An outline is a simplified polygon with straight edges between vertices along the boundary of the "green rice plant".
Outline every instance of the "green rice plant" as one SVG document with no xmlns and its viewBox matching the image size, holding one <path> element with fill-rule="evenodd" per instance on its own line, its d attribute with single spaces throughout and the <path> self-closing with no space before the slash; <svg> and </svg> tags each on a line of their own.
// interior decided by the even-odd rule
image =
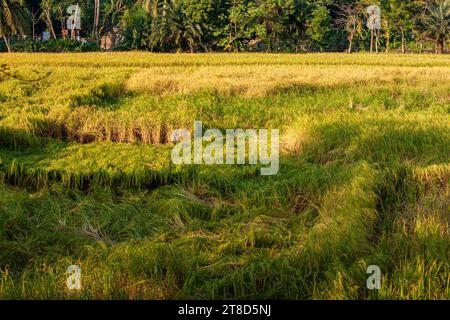
<svg viewBox="0 0 450 320">
<path fill-rule="evenodd" d="M 422 55 L 312 54 L 302 55 L 280 54 L 160 54 L 132 52 L 72 54 L 0 54 L 1 61 L 22 75 L 37 69 L 52 73 L 37 86 L 28 86 L 15 79 L 0 78 L 0 299 L 412 299 L 448 299 L 450 295 L 449 263 L 450 103 L 450 60 L 446 56 Z M 193 131 L 193 122 L 201 119 L 204 129 L 280 129 L 280 173 L 269 178 L 259 175 L 259 165 L 173 165 L 170 158 L 172 130 L 183 128 Z M 66 287 L 67 266 L 75 264 L 82 269 L 82 290 L 73 292 Z M 373 291 L 366 288 L 368 265 L 378 265 L 382 272 L 382 289 Z"/>
</svg>

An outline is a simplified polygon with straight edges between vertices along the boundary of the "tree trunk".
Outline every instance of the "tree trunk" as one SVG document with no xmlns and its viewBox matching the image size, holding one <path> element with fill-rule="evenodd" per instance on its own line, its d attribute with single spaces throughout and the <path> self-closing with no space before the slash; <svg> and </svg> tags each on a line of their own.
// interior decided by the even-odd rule
<svg viewBox="0 0 450 320">
<path fill-rule="evenodd" d="M 46 17 L 47 23 L 47 25 L 51 33 L 53 38 L 56 39 L 56 34 L 54 30 L 53 25 L 50 13 L 48 8 L 47 10 L 45 10 Z"/>
<path fill-rule="evenodd" d="M 93 31 L 93 35 L 95 38 L 97 43 L 99 40 L 98 30 L 100 11 L 100 0 L 94 0 L 95 7 L 94 10 L 94 20 Z"/>
<path fill-rule="evenodd" d="M 379 34 L 377 29 L 375 32 L 375 48 L 377 54 L 378 52 L 378 44 Z"/>
<path fill-rule="evenodd" d="M 386 31 L 386 53 L 388 53 L 390 48 L 390 32 L 388 31 Z"/>
<path fill-rule="evenodd" d="M 185 40 L 186 43 L 189 49 L 190 54 L 191 53 L 194 53 L 195 51 L 194 47 L 193 40 Z"/>
<path fill-rule="evenodd" d="M 353 29 L 350 32 L 348 37 L 349 43 L 348 53 L 351 54 L 352 52 L 353 43 L 355 32 L 356 34 L 356 27 L 357 26 L 353 25 Z"/>
<path fill-rule="evenodd" d="M 66 37 L 66 22 L 64 18 L 64 10 L 61 8 L 60 7 L 59 16 L 60 23 L 61 29 L 61 35 L 62 39 L 65 39 Z"/>
<path fill-rule="evenodd" d="M 5 36 L 7 35 L 3 35 L 3 38 L 7 48 L 8 53 L 12 52 L 11 51 L 11 49 L 9 41 L 7 37 Z"/>
<path fill-rule="evenodd" d="M 65 39 L 66 38 L 65 29 L 65 22 L 63 18 L 60 19 L 61 31 L 61 35 L 62 39 Z"/>
<path fill-rule="evenodd" d="M 34 10 L 31 10 L 31 14 L 32 30 L 32 37 L 33 41 L 36 40 L 36 26 L 39 20 L 38 16 L 37 15 L 39 11 L 34 12 Z"/>
<path fill-rule="evenodd" d="M 405 53 L 406 51 L 406 44 L 404 31 L 405 30 L 401 29 L 402 43 L 402 53 Z"/>
<path fill-rule="evenodd" d="M 437 53 L 440 54 L 444 54 L 444 40 L 445 39 L 441 38 L 437 40 Z"/>
<path fill-rule="evenodd" d="M 352 52 L 352 47 L 353 43 L 354 33 L 352 32 L 349 37 L 349 44 L 348 53 L 351 54 Z"/>
<path fill-rule="evenodd" d="M 370 46 L 370 51 L 372 54 L 373 50 L 374 34 L 373 29 L 371 29 L 371 33 Z"/>
<path fill-rule="evenodd" d="M 384 28 L 385 32 L 386 44 L 385 52 L 388 53 L 390 48 L 390 28 L 389 21 L 387 20 L 383 20 Z"/>
</svg>

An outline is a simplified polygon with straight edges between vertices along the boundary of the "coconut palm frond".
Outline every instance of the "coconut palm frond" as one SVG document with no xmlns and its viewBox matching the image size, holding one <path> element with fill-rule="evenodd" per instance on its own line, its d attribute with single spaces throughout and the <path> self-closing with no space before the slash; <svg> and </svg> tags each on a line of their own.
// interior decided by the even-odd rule
<svg viewBox="0 0 450 320">
<path fill-rule="evenodd" d="M 7 34 L 26 34 L 28 27 L 28 12 L 23 5 L 21 1 L 15 0 L 0 0 L 0 35 L 3 36 Z"/>
</svg>

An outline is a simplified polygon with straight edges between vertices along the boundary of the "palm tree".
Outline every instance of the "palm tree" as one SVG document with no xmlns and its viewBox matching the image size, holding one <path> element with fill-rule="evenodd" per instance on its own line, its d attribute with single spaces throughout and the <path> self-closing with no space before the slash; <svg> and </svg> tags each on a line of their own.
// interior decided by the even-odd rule
<svg viewBox="0 0 450 320">
<path fill-rule="evenodd" d="M 425 32 L 428 36 L 430 38 L 436 41 L 437 47 L 437 52 L 442 54 L 444 51 L 445 42 L 447 37 L 450 32 L 449 26 L 450 20 L 450 0 L 431 0 L 427 5 L 422 19 L 423 25 L 424 23 Z"/>
<path fill-rule="evenodd" d="M 204 49 L 201 39 L 203 35 L 202 26 L 196 23 L 185 13 L 182 1 L 176 0 L 165 0 L 160 2 L 156 1 L 147 1 L 152 4 L 147 11 L 153 15 L 151 38 L 151 47 L 159 46 L 159 47 L 163 48 L 167 47 L 181 50 L 187 47 L 190 52 L 195 52 L 199 46 Z"/>
<path fill-rule="evenodd" d="M 9 41 L 9 36 L 13 34 L 25 34 L 28 26 L 28 13 L 26 9 L 23 5 L 23 1 L 19 0 L 0 0 L 0 35 L 3 39 L 7 47 L 8 52 L 11 52 L 11 47 Z"/>
<path fill-rule="evenodd" d="M 190 18 L 186 15 L 184 11 L 183 4 L 181 1 L 172 1 L 168 7 L 167 16 L 167 20 L 169 24 L 169 35 L 171 39 L 173 39 L 175 45 L 178 49 L 182 49 L 183 45 L 187 45 L 190 52 L 195 52 L 198 46 L 202 46 L 201 39 L 203 33 L 200 25 L 192 22 Z"/>
</svg>

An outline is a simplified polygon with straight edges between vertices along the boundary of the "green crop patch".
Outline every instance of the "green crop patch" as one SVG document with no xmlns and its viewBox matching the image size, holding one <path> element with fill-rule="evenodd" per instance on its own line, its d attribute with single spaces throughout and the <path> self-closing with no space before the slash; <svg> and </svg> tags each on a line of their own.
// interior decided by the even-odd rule
<svg viewBox="0 0 450 320">
<path fill-rule="evenodd" d="M 450 201 L 450 57 L 445 55 L 291 54 L 159 54 L 133 52 L 71 54 L 0 54 L 1 60 L 19 75 L 31 74 L 33 69 L 50 74 L 34 83 L 0 77 L 0 299 L 363 299 L 446 299 L 450 298 L 449 233 Z M 173 131 L 185 128 L 194 137 L 194 121 L 201 121 L 204 130 L 215 129 L 224 135 L 228 129 L 279 129 L 279 172 L 271 176 L 260 176 L 261 164 L 173 164 Z M 380 290 L 368 290 L 366 269 L 373 264 L 381 267 L 382 283 Z M 68 266 L 79 265 L 83 282 L 80 290 L 70 290 L 66 284 Z"/>
</svg>

